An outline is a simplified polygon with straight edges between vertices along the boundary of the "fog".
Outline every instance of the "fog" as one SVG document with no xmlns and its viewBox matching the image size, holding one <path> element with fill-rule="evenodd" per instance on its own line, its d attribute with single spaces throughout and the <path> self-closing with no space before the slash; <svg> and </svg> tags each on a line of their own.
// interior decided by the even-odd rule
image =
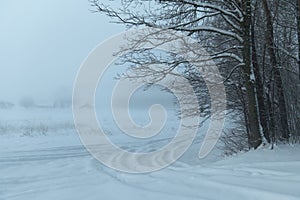
<svg viewBox="0 0 300 200">
<path fill-rule="evenodd" d="M 87 0 L 53 0 L 49 1 L 31 0 L 22 1 L 16 0 L 0 1 L 0 24 L 1 28 L 0 47 L 0 100 L 17 102 L 24 97 L 31 97 L 36 101 L 42 103 L 52 102 L 58 96 L 70 96 L 72 92 L 72 87 L 78 70 L 81 64 L 95 46 L 109 37 L 125 29 L 123 27 L 109 22 L 109 19 L 103 15 L 91 12 L 91 7 Z"/>
</svg>

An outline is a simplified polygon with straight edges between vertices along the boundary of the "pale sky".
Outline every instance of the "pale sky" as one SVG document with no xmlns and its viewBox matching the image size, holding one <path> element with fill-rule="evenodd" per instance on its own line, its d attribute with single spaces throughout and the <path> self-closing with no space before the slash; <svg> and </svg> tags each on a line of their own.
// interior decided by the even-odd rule
<svg viewBox="0 0 300 200">
<path fill-rule="evenodd" d="M 7 100 L 17 102 L 23 97 L 32 96 L 38 101 L 44 101 L 51 100 L 59 93 L 71 93 L 74 80 L 78 69 L 91 50 L 101 42 L 113 35 L 125 30 L 123 26 L 109 23 L 110 19 L 98 13 L 92 13 L 88 0 L 53 0 L 49 1 L 43 0 L 0 0 L 0 83 L 0 100 Z"/>
</svg>

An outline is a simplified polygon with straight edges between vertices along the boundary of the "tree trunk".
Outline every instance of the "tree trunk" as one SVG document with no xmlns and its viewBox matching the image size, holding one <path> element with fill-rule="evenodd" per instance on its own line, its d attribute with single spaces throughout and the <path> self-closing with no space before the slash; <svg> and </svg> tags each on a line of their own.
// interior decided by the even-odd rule
<svg viewBox="0 0 300 200">
<path fill-rule="evenodd" d="M 249 136 L 248 140 L 251 148 L 257 148 L 261 145 L 262 141 L 260 132 L 259 121 L 258 108 L 256 96 L 255 85 L 254 81 L 251 76 L 254 76 L 252 68 L 252 63 L 251 56 L 252 58 L 251 49 L 251 29 L 252 17 L 251 0 L 243 0 L 244 20 L 241 25 L 243 30 L 243 54 L 244 66 L 242 69 L 242 71 L 245 82 L 246 91 L 248 107 L 248 117 L 247 115 L 248 120 Z"/>
<path fill-rule="evenodd" d="M 253 67 L 256 80 L 255 79 L 257 96 L 259 110 L 259 114 L 264 136 L 269 143 L 270 143 L 270 135 L 268 118 L 268 114 L 266 105 L 264 97 L 264 87 L 261 75 L 260 73 L 259 64 L 257 57 L 257 53 L 255 43 L 255 31 L 254 26 L 255 28 L 255 22 L 253 18 L 253 20 L 251 30 L 252 50 L 252 55 Z"/>
<path fill-rule="evenodd" d="M 300 0 L 297 0 L 297 27 L 298 43 L 298 67 L 299 79 L 300 81 Z"/>
<path fill-rule="evenodd" d="M 286 103 L 284 94 L 282 78 L 280 72 L 276 56 L 275 49 L 274 35 L 272 17 L 271 12 L 269 8 L 267 0 L 262 0 L 263 7 L 266 19 L 267 26 L 266 33 L 266 41 L 272 67 L 274 71 L 274 75 L 276 88 L 278 92 L 279 106 L 280 116 L 280 120 L 283 132 L 282 135 L 285 140 L 289 140 L 289 129 L 287 111 L 286 107 Z"/>
</svg>

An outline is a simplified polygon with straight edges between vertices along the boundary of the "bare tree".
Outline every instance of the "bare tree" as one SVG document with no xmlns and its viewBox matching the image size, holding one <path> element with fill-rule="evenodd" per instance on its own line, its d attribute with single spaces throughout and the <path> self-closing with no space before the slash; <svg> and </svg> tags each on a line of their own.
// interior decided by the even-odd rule
<svg viewBox="0 0 300 200">
<path fill-rule="evenodd" d="M 256 148 L 262 143 L 260 128 L 260 124 L 255 86 L 255 78 L 253 73 L 251 53 L 251 33 L 252 13 L 250 0 L 237 1 L 233 0 L 227 1 L 213 0 L 215 1 L 196 1 L 182 0 L 178 1 L 164 0 L 158 2 L 161 10 L 156 13 L 150 10 L 146 10 L 141 14 L 127 8 L 133 5 L 137 5 L 137 2 L 133 0 L 123 2 L 123 8 L 118 11 L 112 9 L 102 4 L 96 0 L 91 1 L 99 12 L 103 12 L 112 17 L 119 20 L 119 22 L 129 25 L 155 27 L 166 29 L 170 29 L 183 32 L 190 36 L 198 35 L 204 33 L 209 33 L 216 37 L 221 37 L 225 39 L 222 43 L 218 45 L 221 50 L 213 52 L 211 57 L 216 60 L 221 60 L 228 59 L 236 62 L 236 66 L 232 70 L 236 68 L 241 68 L 241 74 L 244 79 L 244 87 L 246 88 L 247 110 L 246 115 L 249 139 L 249 146 Z M 127 60 L 136 64 L 141 62 L 141 58 L 135 60 L 132 53 Z M 176 60 L 172 60 L 173 64 L 168 61 L 164 61 L 170 66 L 176 67 L 181 63 Z M 226 24 L 226 26 L 217 26 L 212 23 L 217 20 L 220 22 Z M 137 68 L 145 72 L 143 75 L 150 75 L 149 70 Z M 144 1 L 150 3 L 155 3 L 152 1 Z M 148 58 L 149 61 L 149 53 Z"/>
</svg>

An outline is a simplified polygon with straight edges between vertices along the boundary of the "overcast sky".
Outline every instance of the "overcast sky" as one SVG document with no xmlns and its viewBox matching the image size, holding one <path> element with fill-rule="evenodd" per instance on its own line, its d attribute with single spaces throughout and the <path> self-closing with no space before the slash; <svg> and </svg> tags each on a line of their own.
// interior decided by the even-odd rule
<svg viewBox="0 0 300 200">
<path fill-rule="evenodd" d="M 110 23 L 108 18 L 100 14 L 91 13 L 88 0 L 53 0 L 49 1 L 41 0 L 0 0 L 0 23 L 1 29 L 0 36 L 0 100 L 7 100 L 17 102 L 23 97 L 32 96 L 38 101 L 43 101 L 52 100 L 54 97 L 63 93 L 71 93 L 73 83 L 80 65 L 92 49 L 107 38 L 124 30 L 122 26 Z"/>
</svg>

